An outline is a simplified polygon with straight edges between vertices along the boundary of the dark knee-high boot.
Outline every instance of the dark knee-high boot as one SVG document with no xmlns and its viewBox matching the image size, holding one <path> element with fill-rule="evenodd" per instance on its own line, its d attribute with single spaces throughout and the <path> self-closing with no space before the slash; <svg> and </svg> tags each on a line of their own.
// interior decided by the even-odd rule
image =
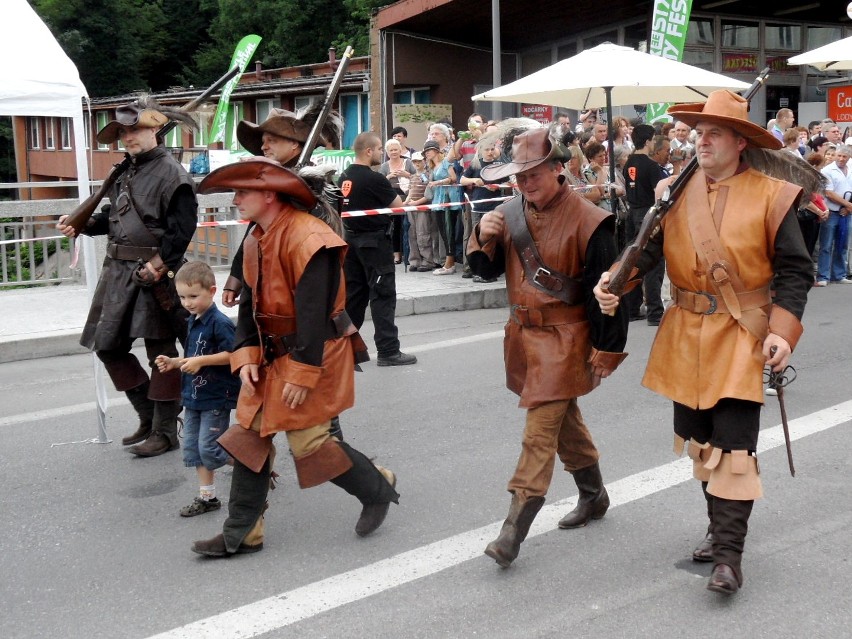
<svg viewBox="0 0 852 639">
<path fill-rule="evenodd" d="M 525 539 L 536 516 L 545 502 L 545 497 L 541 496 L 529 497 L 525 499 L 513 494 L 508 515 L 497 538 L 488 544 L 485 550 L 485 554 L 493 559 L 503 568 L 507 568 L 518 556 L 521 544 Z"/>
<path fill-rule="evenodd" d="M 263 515 L 267 506 L 266 498 L 269 488 L 271 469 L 271 455 L 265 462 L 260 472 L 256 473 L 235 458 L 228 506 L 229 514 L 223 526 L 223 532 L 208 540 L 196 541 L 191 548 L 196 553 L 213 557 L 225 557 L 231 555 L 257 552 L 263 548 Z"/>
<path fill-rule="evenodd" d="M 748 528 L 748 522 L 754 501 L 731 500 L 718 497 L 713 497 L 713 556 L 714 568 L 706 588 L 724 594 L 733 594 L 743 585 L 743 577 L 741 567 L 741 560 Z"/>
<path fill-rule="evenodd" d="M 143 384 L 124 392 L 137 414 L 139 419 L 139 424 L 136 431 L 132 434 L 122 439 L 122 445 L 127 446 L 133 445 L 142 442 L 149 437 L 153 428 L 152 424 L 154 417 L 154 401 L 148 398 L 148 394 L 150 383 L 147 381 Z"/>
<path fill-rule="evenodd" d="M 707 504 L 708 524 L 707 532 L 704 539 L 695 547 L 692 556 L 693 560 L 699 562 L 709 562 L 713 561 L 713 555 L 712 551 L 713 545 L 713 503 L 714 497 L 707 492 L 708 482 L 702 482 L 702 490 Z"/>
<path fill-rule="evenodd" d="M 131 447 L 130 451 L 138 456 L 147 457 L 154 457 L 179 448 L 177 429 L 178 416 L 182 409 L 181 404 L 177 401 L 154 401 L 154 410 L 153 429 L 151 434 L 143 443 Z"/>
<path fill-rule="evenodd" d="M 579 492 L 578 504 L 575 508 L 558 522 L 558 527 L 564 529 L 576 528 L 585 526 L 590 520 L 603 518 L 610 504 L 608 494 L 604 486 L 598 462 L 590 466 L 576 471 L 572 473 Z"/>
<path fill-rule="evenodd" d="M 387 514 L 391 502 L 398 503 L 399 495 L 395 490 L 396 478 L 392 471 L 375 465 L 362 453 L 343 442 L 338 442 L 339 446 L 351 460 L 353 465 L 350 469 L 330 481 L 358 499 L 364 505 L 355 529 L 358 536 L 365 536 L 375 531 L 383 522 Z"/>
</svg>

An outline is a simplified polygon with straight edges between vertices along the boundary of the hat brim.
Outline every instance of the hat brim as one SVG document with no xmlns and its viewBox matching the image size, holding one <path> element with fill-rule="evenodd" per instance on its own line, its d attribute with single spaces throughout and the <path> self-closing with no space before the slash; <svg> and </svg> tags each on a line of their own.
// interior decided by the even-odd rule
<svg viewBox="0 0 852 639">
<path fill-rule="evenodd" d="M 97 133 L 96 138 L 97 142 L 104 144 L 111 144 L 117 141 L 120 136 L 120 129 L 134 127 L 145 128 L 160 128 L 168 122 L 168 117 L 159 111 L 152 109 L 143 109 L 132 121 L 128 120 L 127 121 L 113 120 L 109 122 Z"/>
<path fill-rule="evenodd" d="M 737 118 L 726 116 L 701 113 L 704 103 L 678 105 L 667 111 L 674 119 L 682 121 L 689 126 L 694 128 L 699 122 L 712 122 L 732 129 L 745 138 L 750 146 L 775 150 L 783 149 L 783 143 L 770 132 L 757 124 Z"/>
<path fill-rule="evenodd" d="M 240 189 L 277 192 L 286 195 L 306 210 L 311 210 L 317 203 L 317 197 L 305 181 L 294 172 L 276 162 L 262 158 L 252 158 L 247 160 L 226 165 L 214 170 L 202 180 L 197 189 L 198 194 L 204 194 L 228 192 Z"/>
<path fill-rule="evenodd" d="M 306 142 L 310 130 L 306 124 L 293 117 L 275 116 L 260 124 L 256 124 L 245 120 L 239 122 L 237 128 L 237 141 L 249 152 L 257 156 L 263 156 L 262 146 L 264 132 L 286 139 L 291 140 L 301 145 Z M 281 125 L 285 123 L 285 119 L 290 126 L 287 131 L 283 130 Z M 308 129 L 303 131 L 296 129 Z"/>
<path fill-rule="evenodd" d="M 481 169 L 481 176 L 483 180 L 490 181 L 495 181 L 500 180 L 536 167 L 550 160 L 558 160 L 564 163 L 564 158 L 558 157 L 556 153 L 552 152 L 547 156 L 539 159 L 523 162 L 511 162 L 501 163 L 495 162 Z"/>
</svg>

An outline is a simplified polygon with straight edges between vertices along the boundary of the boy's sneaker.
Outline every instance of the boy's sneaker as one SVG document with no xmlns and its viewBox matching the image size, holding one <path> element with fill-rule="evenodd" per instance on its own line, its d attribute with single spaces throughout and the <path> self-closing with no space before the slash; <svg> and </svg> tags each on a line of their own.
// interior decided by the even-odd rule
<svg viewBox="0 0 852 639">
<path fill-rule="evenodd" d="M 221 502 L 218 498 L 214 498 L 211 500 L 205 500 L 200 497 L 196 497 L 191 505 L 183 507 L 180 511 L 180 515 L 183 517 L 190 517 L 221 509 Z"/>
</svg>

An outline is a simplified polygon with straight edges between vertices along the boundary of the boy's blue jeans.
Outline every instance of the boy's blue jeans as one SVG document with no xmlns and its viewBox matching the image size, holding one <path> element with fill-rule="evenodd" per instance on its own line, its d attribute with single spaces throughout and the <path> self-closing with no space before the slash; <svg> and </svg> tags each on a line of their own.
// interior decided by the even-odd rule
<svg viewBox="0 0 852 639">
<path fill-rule="evenodd" d="M 229 428 L 230 416 L 230 409 L 201 410 L 184 409 L 183 446 L 183 460 L 186 467 L 193 468 L 203 465 L 207 470 L 215 470 L 225 465 L 229 454 L 215 441 Z"/>
</svg>

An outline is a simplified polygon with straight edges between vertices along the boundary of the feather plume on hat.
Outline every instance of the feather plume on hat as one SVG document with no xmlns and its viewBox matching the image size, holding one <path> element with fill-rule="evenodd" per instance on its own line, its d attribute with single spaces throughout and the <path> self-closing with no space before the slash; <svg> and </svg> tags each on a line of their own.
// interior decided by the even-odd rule
<svg viewBox="0 0 852 639">
<path fill-rule="evenodd" d="M 336 167 L 330 164 L 322 164 L 318 165 L 306 165 L 298 170 L 298 174 L 308 185 L 317 197 L 317 204 L 311 212 L 315 216 L 324 222 L 341 237 L 343 236 L 342 220 L 339 212 L 342 203 L 343 195 L 341 190 L 333 181 L 332 177 L 337 171 Z"/>
<path fill-rule="evenodd" d="M 512 161 L 512 146 L 515 136 L 529 130 L 541 128 L 542 124 L 537 121 L 530 118 L 509 118 L 499 122 L 494 129 L 483 135 L 480 139 L 479 144 L 484 147 L 489 146 L 493 146 L 498 151 L 499 156 L 496 161 L 503 163 L 508 163 Z"/>
<path fill-rule="evenodd" d="M 786 181 L 801 187 L 804 191 L 803 202 L 807 201 L 812 194 L 821 194 L 825 192 L 826 181 L 822 173 L 805 161 L 784 150 L 775 150 L 752 147 L 747 147 L 742 153 L 743 158 L 753 169 L 775 178 Z"/>
<path fill-rule="evenodd" d="M 158 111 L 168 118 L 193 129 L 198 129 L 198 125 L 190 113 L 179 108 L 161 105 L 150 94 L 141 94 L 133 101 L 143 110 L 153 110 Z"/>
<path fill-rule="evenodd" d="M 320 133 L 318 143 L 328 149 L 340 149 L 342 142 L 344 124 L 341 115 L 332 109 L 329 114 Z M 312 129 L 322 111 L 323 103 L 318 101 L 300 109 L 296 113 L 296 118 L 303 121 Z"/>
</svg>

